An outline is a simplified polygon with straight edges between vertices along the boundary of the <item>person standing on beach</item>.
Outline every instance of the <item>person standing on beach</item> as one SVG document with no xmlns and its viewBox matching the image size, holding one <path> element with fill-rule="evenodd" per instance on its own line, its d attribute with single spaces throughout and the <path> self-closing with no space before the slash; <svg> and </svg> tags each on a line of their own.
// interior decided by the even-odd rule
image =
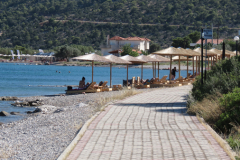
<svg viewBox="0 0 240 160">
<path fill-rule="evenodd" d="M 175 80 L 176 73 L 177 71 L 176 72 L 176 68 L 175 66 L 173 70 L 172 68 L 172 75 L 171 80 Z"/>
<path fill-rule="evenodd" d="M 79 83 L 79 88 L 84 88 L 85 86 L 85 77 L 82 77 L 82 79 Z"/>
</svg>

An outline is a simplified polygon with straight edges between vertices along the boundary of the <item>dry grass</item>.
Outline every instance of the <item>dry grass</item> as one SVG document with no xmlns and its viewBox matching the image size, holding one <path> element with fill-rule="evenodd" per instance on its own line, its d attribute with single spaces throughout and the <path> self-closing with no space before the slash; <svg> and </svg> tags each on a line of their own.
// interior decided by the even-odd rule
<svg viewBox="0 0 240 160">
<path fill-rule="evenodd" d="M 103 111 L 107 106 L 106 104 L 110 103 L 108 102 L 113 102 L 117 100 L 121 100 L 127 97 L 138 94 L 138 93 L 142 93 L 144 91 L 140 90 L 134 88 L 129 90 L 130 89 L 124 88 L 123 89 L 123 90 L 118 91 L 118 94 L 115 94 L 111 96 L 105 97 L 99 97 L 95 102 L 95 103 L 94 107 L 96 112 L 101 111 Z"/>
<path fill-rule="evenodd" d="M 217 95 L 219 96 L 209 96 L 209 97 L 204 99 L 200 102 L 195 102 L 191 104 L 190 105 L 187 112 L 191 114 L 192 113 L 193 113 L 201 117 L 212 126 L 218 120 L 220 115 L 221 115 L 222 111 L 220 107 L 218 99 L 221 95 Z"/>
<path fill-rule="evenodd" d="M 215 123 L 220 119 L 220 115 L 225 111 L 220 108 L 219 98 L 223 96 L 222 95 L 218 93 L 217 95 L 209 95 L 208 98 L 204 98 L 201 102 L 197 101 L 198 102 L 194 102 L 190 100 L 187 101 L 191 101 L 190 102 L 187 113 L 188 112 L 190 114 L 196 114 L 198 118 L 198 119 L 211 134 L 219 144 L 231 158 L 231 159 L 235 159 L 236 154 L 238 157 L 240 154 L 240 148 L 237 148 L 232 150 L 230 146 L 228 145 L 226 141 L 221 138 L 223 138 L 225 139 L 229 137 L 230 135 L 221 134 L 221 137 L 213 130 L 214 129 L 217 129 Z M 233 128 L 232 129 L 232 133 L 238 134 L 240 133 L 240 129 L 238 125 L 237 126 L 233 124 L 232 123 Z M 210 127 L 213 127 L 213 129 L 212 128 Z"/>
</svg>

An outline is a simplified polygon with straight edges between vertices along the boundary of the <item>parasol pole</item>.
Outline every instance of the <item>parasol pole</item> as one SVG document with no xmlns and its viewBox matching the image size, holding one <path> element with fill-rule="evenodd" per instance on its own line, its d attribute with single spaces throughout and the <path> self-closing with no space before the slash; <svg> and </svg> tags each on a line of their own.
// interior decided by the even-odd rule
<svg viewBox="0 0 240 160">
<path fill-rule="evenodd" d="M 172 54 L 170 57 L 170 73 L 169 77 L 170 75 L 169 79 L 171 82 L 171 78 L 172 72 L 171 74 L 172 68 Z"/>
<path fill-rule="evenodd" d="M 154 62 L 155 64 L 155 79 L 156 77 L 156 62 Z"/>
<path fill-rule="evenodd" d="M 198 71 L 198 59 L 196 55 L 196 75 Z"/>
<path fill-rule="evenodd" d="M 213 64 L 212 59 L 212 55 L 211 57 L 211 68 Z"/>
<path fill-rule="evenodd" d="M 110 89 L 112 85 L 112 63 L 110 63 Z"/>
<path fill-rule="evenodd" d="M 128 86 L 128 63 L 127 65 L 127 88 Z"/>
<path fill-rule="evenodd" d="M 180 54 L 179 56 L 179 81 L 180 79 Z"/>
<path fill-rule="evenodd" d="M 192 65 L 193 73 L 193 77 L 194 75 L 194 56 L 192 57 L 193 61 L 193 67 Z"/>
<path fill-rule="evenodd" d="M 200 67 L 201 61 L 200 57 L 201 59 L 200 55 L 199 57 L 198 64 L 199 62 L 198 72 L 200 75 Z"/>
<path fill-rule="evenodd" d="M 141 80 L 143 80 L 143 64 L 142 62 L 141 71 Z"/>
<path fill-rule="evenodd" d="M 187 55 L 187 79 L 188 77 L 188 67 L 189 63 L 188 65 L 188 59 L 189 57 Z"/>
<path fill-rule="evenodd" d="M 94 66 L 93 68 L 94 61 L 92 61 L 92 83 L 93 81 L 93 74 Z"/>
<path fill-rule="evenodd" d="M 158 63 L 158 80 L 159 78 L 159 61 Z"/>
<path fill-rule="evenodd" d="M 152 62 L 153 75 L 153 79 L 154 77 L 154 62 Z"/>
</svg>

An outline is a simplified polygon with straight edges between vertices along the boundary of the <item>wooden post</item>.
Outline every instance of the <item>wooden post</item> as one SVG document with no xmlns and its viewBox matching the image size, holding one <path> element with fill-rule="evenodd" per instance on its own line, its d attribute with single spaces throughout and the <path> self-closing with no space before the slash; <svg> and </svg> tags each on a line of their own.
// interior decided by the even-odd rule
<svg viewBox="0 0 240 160">
<path fill-rule="evenodd" d="M 196 75 L 198 71 L 198 64 L 199 66 L 198 62 L 198 58 L 197 57 L 199 56 L 196 56 Z"/>
<path fill-rule="evenodd" d="M 213 57 L 211 55 L 211 68 L 213 64 Z"/>
<path fill-rule="evenodd" d="M 154 62 L 155 64 L 155 79 L 156 77 L 156 62 Z"/>
<path fill-rule="evenodd" d="M 193 73 L 193 78 L 194 76 L 194 55 L 192 58 L 193 62 L 192 64 L 193 66 L 192 65 Z"/>
<path fill-rule="evenodd" d="M 153 79 L 154 77 L 154 62 L 152 62 L 153 75 Z"/>
<path fill-rule="evenodd" d="M 170 75 L 169 79 L 171 82 L 171 77 L 172 65 L 172 54 L 170 57 L 170 73 L 169 77 Z"/>
<path fill-rule="evenodd" d="M 188 65 L 188 59 L 189 57 L 187 55 L 187 79 L 188 77 L 188 67 L 189 63 Z"/>
<path fill-rule="evenodd" d="M 179 80 L 180 78 L 180 74 L 181 76 L 180 72 L 181 68 L 180 70 L 180 54 L 179 57 Z"/>
<path fill-rule="evenodd" d="M 128 63 L 127 65 L 127 88 L 128 86 Z"/>
<path fill-rule="evenodd" d="M 110 63 L 110 89 L 112 85 L 112 63 Z"/>
<path fill-rule="evenodd" d="M 92 83 L 93 81 L 93 73 L 94 67 L 93 64 L 94 66 L 94 61 L 92 61 Z"/>
</svg>

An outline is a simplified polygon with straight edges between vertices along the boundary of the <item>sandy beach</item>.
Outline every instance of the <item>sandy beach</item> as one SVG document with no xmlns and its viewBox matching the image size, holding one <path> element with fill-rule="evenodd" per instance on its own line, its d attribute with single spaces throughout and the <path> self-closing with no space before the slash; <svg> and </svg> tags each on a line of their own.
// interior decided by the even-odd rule
<svg viewBox="0 0 240 160">
<path fill-rule="evenodd" d="M 117 97 L 127 91 L 125 90 L 119 91 L 107 92 L 82 94 L 76 95 L 67 95 L 39 96 L 19 98 L 20 101 L 29 101 L 38 100 L 45 104 L 39 107 L 43 112 L 28 115 L 25 119 L 11 123 L 0 125 L 0 145 L 0 159 L 47 159 L 56 159 L 64 150 L 70 143 L 85 122 L 97 112 L 101 106 L 101 101 L 106 97 Z M 153 89 L 147 89 L 145 90 L 136 90 L 133 92 L 145 92 Z"/>
</svg>

